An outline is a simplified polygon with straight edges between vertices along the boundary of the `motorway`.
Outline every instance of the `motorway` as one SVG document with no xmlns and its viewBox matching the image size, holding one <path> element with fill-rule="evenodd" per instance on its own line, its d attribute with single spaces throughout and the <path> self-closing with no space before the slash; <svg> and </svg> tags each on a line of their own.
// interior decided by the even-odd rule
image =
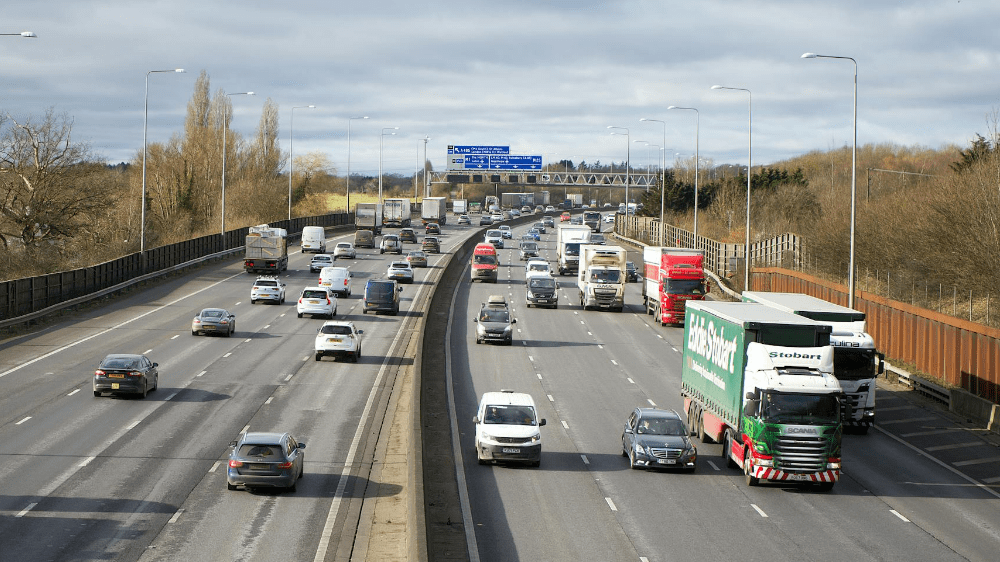
<svg viewBox="0 0 1000 562">
<path fill-rule="evenodd" d="M 286 305 L 249 304 L 250 276 L 236 263 L 219 262 L 129 294 L 41 330 L 0 343 L 0 560 L 348 560 L 362 552 L 355 543 L 361 498 L 373 492 L 367 476 L 394 372 L 414 356 L 416 312 L 441 270 L 438 255 L 405 289 L 400 317 L 361 315 L 359 308 L 364 280 L 384 274 L 389 258 L 365 249 L 350 266 L 355 276 L 353 296 L 339 300 L 337 318 L 354 320 L 365 332 L 361 362 L 313 361 L 313 337 L 322 319 L 296 318 L 293 304 L 299 290 L 316 279 L 297 247 L 283 280 L 289 284 Z M 722 463 L 719 444 L 700 444 L 697 473 L 631 470 L 621 454 L 621 426 L 634 406 L 679 408 L 681 329 L 660 327 L 642 313 L 638 282 L 628 285 L 625 313 L 581 311 L 573 278 L 561 276 L 560 305 L 556 310 L 524 308 L 523 267 L 514 249 L 501 250 L 500 284 L 461 283 L 453 296 L 448 346 L 469 542 L 471 560 L 675 560 L 737 558 L 747 560 L 996 560 L 1000 547 L 1000 451 L 990 442 L 943 413 L 887 389 L 878 395 L 879 426 L 867 435 L 845 436 L 845 475 L 829 494 L 795 486 L 746 487 L 741 472 Z M 545 418 L 541 467 L 477 465 L 471 420 L 480 394 L 503 387 L 531 393 Z M 224 470 L 230 441 L 246 430 L 288 430 L 305 443 L 306 474 L 295 493 L 226 491 Z M 93 397 L 89 381 L 100 359 L 110 352 L 144 353 L 160 364 L 160 388 L 146 399 Z M 513 347 L 475 344 L 472 318 L 488 294 L 505 293 L 518 320 Z M 190 336 L 190 317 L 207 306 L 227 307 L 237 315 L 237 333 L 232 339 Z M 471 229 L 448 225 L 444 230 L 443 251 L 454 249 Z M 543 256 L 554 262 L 554 229 L 542 239 Z"/>
</svg>

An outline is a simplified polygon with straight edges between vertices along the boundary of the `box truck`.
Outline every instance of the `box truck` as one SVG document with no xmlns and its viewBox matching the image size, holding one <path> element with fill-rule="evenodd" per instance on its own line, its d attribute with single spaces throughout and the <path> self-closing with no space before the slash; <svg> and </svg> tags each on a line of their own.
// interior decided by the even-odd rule
<svg viewBox="0 0 1000 562">
<path fill-rule="evenodd" d="M 245 240 L 245 253 L 244 268 L 247 273 L 267 273 L 276 274 L 287 269 L 288 256 L 287 251 L 287 233 L 285 229 L 279 228 L 273 228 L 266 224 L 250 227 Z"/>
<path fill-rule="evenodd" d="M 422 199 L 421 210 L 421 218 L 424 225 L 431 222 L 435 222 L 442 226 L 446 224 L 447 216 L 447 201 L 445 197 L 426 197 Z"/>
<path fill-rule="evenodd" d="M 387 227 L 407 227 L 411 226 L 411 203 L 409 199 L 405 198 L 386 198 L 383 202 L 383 224 Z"/>
<path fill-rule="evenodd" d="M 585 309 L 596 308 L 613 310 L 619 312 L 623 311 L 626 279 L 626 270 L 627 252 L 623 247 L 583 244 L 580 248 L 578 271 L 578 287 L 580 291 L 580 304 Z"/>
<path fill-rule="evenodd" d="M 590 228 L 584 225 L 580 225 L 561 224 L 558 226 L 556 243 L 557 257 L 557 268 L 561 276 L 570 273 L 576 274 L 578 270 L 579 260 L 580 245 L 588 240 L 591 232 Z"/>
<path fill-rule="evenodd" d="M 383 214 L 382 205 L 375 203 L 357 203 L 355 213 L 355 225 L 357 230 L 367 230 L 372 231 L 375 235 L 381 234 L 383 223 Z"/>
</svg>

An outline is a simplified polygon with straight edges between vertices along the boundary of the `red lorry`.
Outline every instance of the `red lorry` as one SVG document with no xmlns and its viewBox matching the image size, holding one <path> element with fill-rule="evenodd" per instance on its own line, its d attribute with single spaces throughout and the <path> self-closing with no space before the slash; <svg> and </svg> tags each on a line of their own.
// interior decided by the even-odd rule
<svg viewBox="0 0 1000 562">
<path fill-rule="evenodd" d="M 701 250 L 686 248 L 646 246 L 643 251 L 644 265 L 644 282 L 642 292 L 647 314 L 652 313 L 661 325 L 674 324 L 683 325 L 685 316 L 685 302 L 689 300 L 703 300 L 710 289 L 703 267 L 704 255 Z"/>
</svg>

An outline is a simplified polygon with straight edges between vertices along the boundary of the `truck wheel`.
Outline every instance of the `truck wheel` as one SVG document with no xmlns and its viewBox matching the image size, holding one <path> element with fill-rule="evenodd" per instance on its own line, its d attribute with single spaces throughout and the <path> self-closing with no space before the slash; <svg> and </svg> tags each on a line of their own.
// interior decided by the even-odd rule
<svg viewBox="0 0 1000 562">
<path fill-rule="evenodd" d="M 735 468 L 738 466 L 731 457 L 731 451 L 732 435 L 730 431 L 726 430 L 723 437 L 723 451 L 722 455 L 727 467 L 731 468 Z"/>
<path fill-rule="evenodd" d="M 752 476 L 751 470 L 750 453 L 749 449 L 745 452 L 743 466 L 745 476 L 746 484 L 749 486 L 757 486 L 759 483 L 759 478 Z"/>
</svg>

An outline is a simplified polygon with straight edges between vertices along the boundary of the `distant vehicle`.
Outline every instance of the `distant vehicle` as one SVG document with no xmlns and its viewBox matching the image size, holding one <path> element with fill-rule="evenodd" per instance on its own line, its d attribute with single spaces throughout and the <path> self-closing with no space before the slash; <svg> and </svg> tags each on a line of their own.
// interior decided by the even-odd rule
<svg viewBox="0 0 1000 562">
<path fill-rule="evenodd" d="M 545 212 L 545 207 L 541 205 L 536 205 L 534 209 L 534 212 L 537 213 L 541 213 Z"/>
<path fill-rule="evenodd" d="M 424 197 L 421 202 L 421 218 L 423 224 L 436 223 L 444 226 L 447 222 L 447 197 Z"/>
<path fill-rule="evenodd" d="M 532 212 L 531 207 L 530 207 L 526 205 L 521 207 L 520 212 L 523 214 L 527 214 Z"/>
<path fill-rule="evenodd" d="M 504 249 L 503 237 L 502 232 L 497 229 L 491 229 L 486 231 L 484 241 L 493 245 L 497 249 Z"/>
<path fill-rule="evenodd" d="M 470 217 L 466 214 L 462 214 L 459 218 L 457 222 L 458 225 L 471 225 L 471 221 Z"/>
<path fill-rule="evenodd" d="M 336 244 L 334 251 L 334 258 L 346 258 L 355 259 L 357 256 L 356 251 L 353 244 L 349 242 L 341 242 Z"/>
<path fill-rule="evenodd" d="M 639 279 L 639 275 L 635 263 L 631 261 L 626 261 L 626 282 L 637 282 Z"/>
<path fill-rule="evenodd" d="M 304 314 L 308 314 L 313 317 L 322 316 L 331 319 L 336 315 L 337 307 L 337 299 L 332 290 L 325 287 L 308 287 L 302 290 L 296 304 L 297 314 L 297 318 L 302 318 Z"/>
<path fill-rule="evenodd" d="M 326 252 L 325 228 L 319 226 L 304 226 L 301 235 L 301 253 L 311 252 L 322 253 Z"/>
<path fill-rule="evenodd" d="M 435 237 L 431 236 L 427 236 L 423 239 L 422 246 L 422 251 L 429 253 L 434 253 L 436 254 L 441 252 L 440 241 Z"/>
<path fill-rule="evenodd" d="M 285 303 L 285 289 L 286 285 L 273 276 L 259 276 L 256 280 L 251 290 L 250 300 L 251 304 L 256 304 L 256 302 L 261 300 L 270 301 L 280 304 Z"/>
<path fill-rule="evenodd" d="M 492 244 L 483 242 L 476 245 L 470 263 L 470 277 L 471 281 L 478 280 L 496 283 L 498 276 L 498 257 L 496 249 Z"/>
<path fill-rule="evenodd" d="M 350 270 L 345 267 L 327 267 L 321 270 L 317 286 L 331 290 L 334 294 L 342 296 L 350 296 L 351 292 L 351 287 L 350 283 L 353 276 Z"/>
<path fill-rule="evenodd" d="M 440 234 L 441 232 L 440 226 L 438 223 L 430 222 L 425 225 L 425 234 Z"/>
<path fill-rule="evenodd" d="M 407 260 L 410 264 L 411 268 L 420 267 L 427 267 L 428 263 L 427 254 L 420 250 L 416 250 L 408 253 L 406 257 Z"/>
<path fill-rule="evenodd" d="M 380 254 L 391 253 L 402 254 L 402 243 L 399 237 L 396 235 L 387 234 L 382 237 L 380 249 Z"/>
<path fill-rule="evenodd" d="M 572 218 L 569 212 L 563 212 L 560 216 L 560 222 L 570 222 Z"/>
<path fill-rule="evenodd" d="M 458 215 L 463 215 L 470 212 L 467 200 L 465 199 L 455 199 L 452 203 L 452 210 L 453 214 Z"/>
<path fill-rule="evenodd" d="M 540 241 L 541 236 L 540 232 L 537 229 L 533 228 L 527 231 L 527 235 L 532 237 L 532 239 L 536 241 Z"/>
<path fill-rule="evenodd" d="M 532 224 L 532 228 L 536 230 L 541 234 L 546 234 L 546 227 L 544 223 L 544 222 L 539 221 Z"/>
<path fill-rule="evenodd" d="M 93 380 L 93 388 L 94 396 L 99 397 L 105 392 L 116 394 L 138 394 L 145 399 L 148 392 L 157 390 L 158 384 L 158 364 L 149 360 L 145 355 L 127 354 L 113 354 L 105 356 L 95 372 Z"/>
<path fill-rule="evenodd" d="M 411 201 L 407 198 L 385 198 L 383 206 L 383 224 L 387 227 L 410 227 L 412 218 L 411 215 Z"/>
<path fill-rule="evenodd" d="M 414 272 L 407 261 L 396 261 L 389 264 L 387 271 L 387 278 L 395 280 L 401 283 L 413 283 L 414 279 Z"/>
<path fill-rule="evenodd" d="M 502 237 L 505 239 L 512 239 L 512 235 L 513 235 L 511 227 L 508 225 L 501 225 L 497 227 L 501 232 Z"/>
<path fill-rule="evenodd" d="M 548 213 L 555 213 L 556 211 L 555 207 L 551 205 L 547 205 L 545 208 L 545 212 Z"/>
<path fill-rule="evenodd" d="M 590 235 L 588 242 L 589 244 L 598 245 L 606 245 L 606 239 L 603 233 L 595 232 Z"/>
<path fill-rule="evenodd" d="M 316 361 L 321 361 L 324 356 L 330 355 L 336 357 L 340 356 L 349 357 L 355 364 L 361 356 L 361 336 L 364 330 L 358 330 L 353 322 L 347 321 L 326 321 L 319 330 L 315 339 L 314 348 Z"/>
<path fill-rule="evenodd" d="M 613 223 L 615 222 L 615 218 L 614 214 L 606 214 L 608 215 L 604 215 L 603 220 L 604 223 Z"/>
<path fill-rule="evenodd" d="M 229 443 L 232 448 L 227 467 L 227 490 L 235 490 L 241 485 L 248 489 L 261 487 L 282 488 L 295 493 L 297 480 L 303 476 L 305 443 L 298 442 L 288 433 L 245 432 L 238 440 Z"/>
<path fill-rule="evenodd" d="M 329 254 L 317 254 L 310 260 L 310 272 L 319 272 L 323 267 L 327 267 L 333 265 L 334 258 Z"/>
<path fill-rule="evenodd" d="M 622 455 L 629 459 L 630 468 L 681 468 L 691 472 L 696 471 L 697 449 L 689 438 L 689 429 L 676 411 L 651 408 L 636 408 L 631 413 L 624 425 L 622 437 Z"/>
<path fill-rule="evenodd" d="M 232 335 L 235 331 L 235 316 L 226 309 L 218 308 L 205 308 L 192 320 L 191 331 L 194 336 L 205 334 L 219 334 L 228 337 Z"/>
<path fill-rule="evenodd" d="M 554 219 L 550 216 L 546 216 L 545 218 L 544 216 L 542 221 L 544 226 L 548 228 L 555 228 L 555 223 Z"/>
<path fill-rule="evenodd" d="M 399 295 L 402 291 L 402 287 L 399 286 L 395 280 L 369 280 L 366 285 L 364 296 L 364 305 L 362 309 L 363 315 L 372 310 L 374 313 L 385 312 L 394 316 L 399 313 L 400 299 Z"/>
<path fill-rule="evenodd" d="M 521 261 L 527 260 L 533 257 L 538 257 L 538 246 L 536 242 L 530 241 L 532 242 L 521 242 L 519 246 L 519 256 Z"/>
<path fill-rule="evenodd" d="M 356 230 L 354 245 L 357 249 L 361 247 L 374 248 L 375 246 L 375 233 L 369 230 Z"/>
<path fill-rule="evenodd" d="M 358 231 L 366 230 L 376 235 L 381 234 L 383 226 L 383 213 L 384 215 L 383 205 L 376 203 L 357 203 L 355 210 L 355 226 Z"/>
<path fill-rule="evenodd" d="M 557 281 L 546 271 L 529 271 L 525 279 L 526 289 L 526 307 L 541 306 L 552 308 L 557 308 L 558 304 Z"/>
<path fill-rule="evenodd" d="M 411 228 L 401 228 L 398 235 L 400 242 L 405 243 L 418 243 L 418 239 L 415 231 Z"/>
<path fill-rule="evenodd" d="M 528 261 L 525 266 L 526 272 L 525 270 L 526 276 L 537 272 L 542 272 L 552 277 L 552 269 L 548 262 L 542 259 L 536 258 Z"/>
<path fill-rule="evenodd" d="M 579 216 L 575 216 L 570 218 L 570 224 L 575 225 L 582 225 L 584 224 L 583 219 L 583 217 Z"/>
<path fill-rule="evenodd" d="M 586 210 L 583 214 L 583 224 L 590 226 L 593 231 L 598 232 L 600 231 L 601 219 L 602 217 L 600 212 L 590 210 Z"/>
<path fill-rule="evenodd" d="M 501 222 L 506 219 L 505 218 L 502 213 L 493 213 L 491 216 L 492 223 L 497 223 Z M 510 217 L 505 217 L 508 218 Z"/>
<path fill-rule="evenodd" d="M 287 248 L 287 233 L 285 229 L 279 228 L 273 228 L 266 224 L 249 227 L 245 242 L 245 251 L 244 268 L 247 273 L 269 273 L 276 274 L 286 270 L 288 261 Z"/>
<path fill-rule="evenodd" d="M 483 394 L 473 421 L 476 427 L 475 442 L 478 464 L 501 461 L 523 462 L 535 467 L 540 466 L 541 454 L 541 438 L 539 427 L 546 425 L 546 419 L 538 419 L 535 404 L 530 395 L 506 390 L 499 392 L 488 392 Z"/>
<path fill-rule="evenodd" d="M 479 225 L 482 226 L 492 225 L 494 221 L 490 215 L 485 215 L 485 214 L 480 217 Z"/>
<path fill-rule="evenodd" d="M 484 342 L 497 342 L 508 346 L 512 345 L 512 325 L 516 323 L 516 319 L 512 318 L 506 304 L 496 304 L 492 302 L 483 303 L 478 316 L 473 319 L 476 324 L 476 343 L 480 344 Z M 491 301 L 498 296 L 490 296 Z"/>
</svg>

